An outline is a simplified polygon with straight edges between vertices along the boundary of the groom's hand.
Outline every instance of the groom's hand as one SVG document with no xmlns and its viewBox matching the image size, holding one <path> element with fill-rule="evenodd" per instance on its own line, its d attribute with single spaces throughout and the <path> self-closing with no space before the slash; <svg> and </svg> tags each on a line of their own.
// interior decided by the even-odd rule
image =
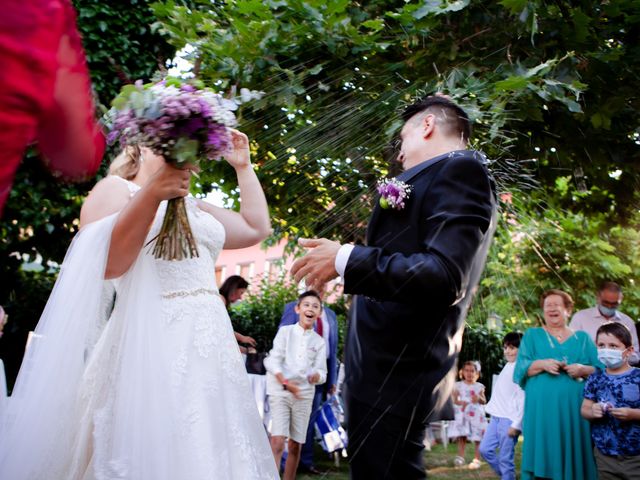
<svg viewBox="0 0 640 480">
<path fill-rule="evenodd" d="M 296 282 L 300 282 L 304 278 L 307 287 L 317 290 L 324 284 L 338 276 L 335 266 L 335 261 L 337 253 L 341 245 L 337 242 L 322 238 L 323 239 L 299 239 L 299 245 L 309 250 L 303 257 L 296 260 L 291 267 L 291 273 L 294 277 Z"/>
</svg>

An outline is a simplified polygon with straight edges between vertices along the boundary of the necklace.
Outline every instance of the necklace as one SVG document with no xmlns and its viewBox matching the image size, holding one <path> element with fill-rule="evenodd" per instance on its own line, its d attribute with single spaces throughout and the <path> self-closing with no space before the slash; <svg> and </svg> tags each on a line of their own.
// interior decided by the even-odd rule
<svg viewBox="0 0 640 480">
<path fill-rule="evenodd" d="M 548 334 L 551 335 L 560 341 L 565 337 L 566 330 L 563 328 L 562 332 L 557 334 L 556 333 L 552 333 L 547 327 L 544 327 L 545 331 L 547 331 Z"/>
<path fill-rule="evenodd" d="M 561 334 L 556 334 L 550 333 L 546 326 L 542 327 L 546 334 L 549 341 L 550 346 L 554 348 L 556 347 L 552 341 L 551 337 L 556 338 L 559 343 L 562 344 L 564 340 L 568 339 L 570 336 L 576 333 L 569 329 L 565 326 Z"/>
</svg>

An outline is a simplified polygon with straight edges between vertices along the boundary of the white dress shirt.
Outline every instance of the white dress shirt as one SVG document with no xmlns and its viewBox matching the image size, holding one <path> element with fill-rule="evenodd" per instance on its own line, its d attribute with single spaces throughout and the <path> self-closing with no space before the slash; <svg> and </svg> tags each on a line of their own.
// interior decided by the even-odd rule
<svg viewBox="0 0 640 480">
<path fill-rule="evenodd" d="M 342 244 L 337 254 L 334 263 L 335 268 L 337 273 L 343 278 L 345 272 L 348 259 L 354 247 L 354 244 Z"/>
<path fill-rule="evenodd" d="M 267 394 L 272 395 L 285 395 L 286 391 L 275 376 L 280 373 L 289 381 L 294 381 L 300 388 L 301 398 L 313 397 L 315 390 L 315 385 L 325 383 L 327 374 L 327 363 L 326 348 L 324 339 L 311 329 L 305 330 L 298 323 L 284 326 L 279 329 L 273 342 L 273 347 L 264 363 L 267 370 Z M 307 377 L 316 373 L 320 374 L 320 378 L 316 384 L 310 384 Z"/>
<path fill-rule="evenodd" d="M 513 377 L 515 362 L 507 362 L 498 376 L 495 382 L 490 400 L 486 406 L 485 411 L 493 416 L 504 418 L 511 420 L 511 427 L 518 430 L 522 431 L 522 422 L 524 411 L 524 404 L 525 394 L 521 387 L 513 381 Z"/>
</svg>

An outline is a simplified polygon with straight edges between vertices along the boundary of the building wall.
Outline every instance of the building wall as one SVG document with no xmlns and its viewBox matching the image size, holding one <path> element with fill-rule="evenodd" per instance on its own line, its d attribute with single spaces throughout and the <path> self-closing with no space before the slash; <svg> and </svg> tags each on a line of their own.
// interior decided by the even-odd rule
<svg viewBox="0 0 640 480">
<path fill-rule="evenodd" d="M 292 263 L 294 259 L 292 255 L 284 256 L 285 240 L 281 240 L 276 246 L 269 247 L 265 250 L 260 244 L 247 248 L 231 250 L 223 250 L 218 259 L 216 265 L 216 276 L 217 284 L 221 285 L 224 280 L 231 275 L 240 275 L 252 284 L 257 284 L 252 280 L 259 280 L 263 275 L 268 275 L 273 278 L 277 277 L 282 271 L 289 272 Z"/>
<path fill-rule="evenodd" d="M 289 253 L 285 258 L 284 253 L 287 240 L 282 240 L 276 245 L 265 249 L 259 244 L 248 248 L 222 251 L 216 263 L 216 280 L 219 287 L 227 277 L 233 275 L 240 275 L 250 283 L 249 290 L 258 286 L 261 278 L 266 275 L 273 279 L 279 278 L 282 273 L 289 275 L 290 269 L 295 258 Z M 336 301 L 337 297 L 342 294 L 342 279 L 338 278 L 328 283 L 326 299 L 329 303 Z"/>
</svg>

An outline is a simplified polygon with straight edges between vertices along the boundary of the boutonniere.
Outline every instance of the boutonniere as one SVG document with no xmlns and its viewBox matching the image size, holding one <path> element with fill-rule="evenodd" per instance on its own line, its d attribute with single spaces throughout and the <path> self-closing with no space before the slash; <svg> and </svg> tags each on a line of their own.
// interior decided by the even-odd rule
<svg viewBox="0 0 640 480">
<path fill-rule="evenodd" d="M 384 179 L 378 182 L 377 190 L 380 195 L 379 205 L 384 209 L 389 209 L 402 210 L 405 206 L 405 202 L 409 197 L 412 187 L 404 182 L 400 181 L 395 178 L 390 179 Z"/>
</svg>

